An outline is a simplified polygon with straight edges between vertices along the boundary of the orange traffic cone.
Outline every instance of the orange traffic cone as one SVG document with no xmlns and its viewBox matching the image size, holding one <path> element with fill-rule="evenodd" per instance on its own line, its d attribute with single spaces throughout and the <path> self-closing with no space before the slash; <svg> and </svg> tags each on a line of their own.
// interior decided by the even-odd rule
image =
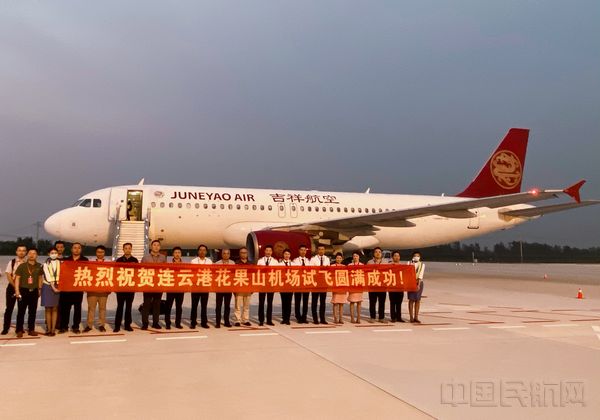
<svg viewBox="0 0 600 420">
<path fill-rule="evenodd" d="M 577 299 L 583 299 L 584 297 L 583 298 L 583 293 L 581 288 L 579 288 L 578 291 L 577 295 Z"/>
</svg>

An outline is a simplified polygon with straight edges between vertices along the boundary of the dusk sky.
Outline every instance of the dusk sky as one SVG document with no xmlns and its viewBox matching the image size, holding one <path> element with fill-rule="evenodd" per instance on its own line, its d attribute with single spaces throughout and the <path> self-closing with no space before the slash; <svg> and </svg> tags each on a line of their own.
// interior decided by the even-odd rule
<svg viewBox="0 0 600 420">
<path fill-rule="evenodd" d="M 4 1 L 0 6 L 0 198 L 0 241 L 33 233 L 32 224 L 69 205 L 86 192 L 109 186 L 137 183 L 143 176 L 148 184 L 162 184 L 354 191 L 419 194 L 456 194 L 467 185 L 511 126 L 531 128 L 523 187 L 562 188 L 584 178 L 583 198 L 600 198 L 600 1 L 319 1 L 102 1 Z M 477 239 L 483 243 L 517 240 L 600 247 L 600 205 L 548 216 L 514 230 Z"/>
</svg>

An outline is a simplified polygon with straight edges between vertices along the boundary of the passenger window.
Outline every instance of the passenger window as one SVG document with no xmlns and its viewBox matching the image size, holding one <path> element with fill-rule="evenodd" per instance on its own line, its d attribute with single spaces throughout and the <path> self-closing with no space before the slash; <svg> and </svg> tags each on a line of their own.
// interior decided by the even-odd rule
<svg viewBox="0 0 600 420">
<path fill-rule="evenodd" d="M 270 211 L 272 211 L 272 207 L 270 204 L 268 207 L 269 212 Z"/>
<path fill-rule="evenodd" d="M 341 208 L 339 207 L 337 207 L 337 211 L 338 213 L 341 212 Z"/>
<path fill-rule="evenodd" d="M 245 210 L 249 210 L 249 205 L 247 204 L 245 204 L 244 207 Z"/>
<path fill-rule="evenodd" d="M 182 208 L 183 207 L 182 203 L 178 203 L 178 208 Z"/>
<path fill-rule="evenodd" d="M 196 209 L 199 209 L 200 208 L 200 204 L 198 203 L 196 203 L 195 206 Z"/>
<path fill-rule="evenodd" d="M 326 212 L 327 210 L 327 208 L 326 207 L 322 207 L 323 212 Z"/>
<path fill-rule="evenodd" d="M 160 205 L 161 208 L 164 208 L 165 207 L 165 203 L 163 202 L 161 202 Z"/>
<path fill-rule="evenodd" d="M 382 210 L 382 209 L 380 208 L 378 209 L 381 214 Z"/>
<path fill-rule="evenodd" d="M 355 209 L 353 208 L 351 208 L 351 212 L 354 213 L 355 211 Z"/>
<path fill-rule="evenodd" d="M 348 212 L 348 208 L 346 207 L 344 207 L 344 213 L 347 213 Z"/>
<path fill-rule="evenodd" d="M 96 208 L 100 208 L 102 205 L 102 203 L 100 199 L 93 199 L 93 207 Z"/>
<path fill-rule="evenodd" d="M 265 208 L 264 205 L 260 205 L 260 210 L 263 211 L 264 211 Z"/>
<path fill-rule="evenodd" d="M 225 209 L 225 205 L 224 204 L 220 204 L 220 208 L 221 210 Z"/>
<path fill-rule="evenodd" d="M 229 204 L 228 207 L 229 210 L 232 210 L 233 209 L 233 205 L 231 204 Z"/>
<path fill-rule="evenodd" d="M 212 206 L 212 209 L 216 209 L 217 207 L 217 205 L 216 204 L 212 204 L 211 208 Z"/>
<path fill-rule="evenodd" d="M 152 202 L 151 205 L 152 208 L 155 208 L 156 206 L 156 202 Z"/>
<path fill-rule="evenodd" d="M 307 209 L 310 213 L 312 211 L 312 207 L 310 206 L 308 206 Z"/>
<path fill-rule="evenodd" d="M 365 208 L 365 213 L 369 213 L 369 209 L 367 208 Z"/>
<path fill-rule="evenodd" d="M 208 204 L 206 203 L 204 203 L 203 207 L 204 209 L 208 209 Z"/>
<path fill-rule="evenodd" d="M 315 206 L 315 211 L 318 212 L 319 211 L 319 207 Z"/>
<path fill-rule="evenodd" d="M 79 206 L 84 207 L 91 207 L 91 199 L 86 199 L 82 200 Z"/>
<path fill-rule="evenodd" d="M 237 210 L 240 210 L 241 209 L 241 205 L 239 204 L 237 204 L 236 207 Z"/>
<path fill-rule="evenodd" d="M 257 206 L 256 205 L 252 205 L 252 210 L 255 210 L 253 211 L 257 210 Z"/>
<path fill-rule="evenodd" d="M 304 212 L 302 211 L 304 211 L 304 206 L 300 206 L 300 211 Z"/>
<path fill-rule="evenodd" d="M 186 207 L 187 209 L 191 209 L 192 206 L 191 203 L 186 203 Z"/>
<path fill-rule="evenodd" d="M 169 208 L 173 208 L 174 207 L 174 203 L 170 202 L 169 204 Z"/>
</svg>

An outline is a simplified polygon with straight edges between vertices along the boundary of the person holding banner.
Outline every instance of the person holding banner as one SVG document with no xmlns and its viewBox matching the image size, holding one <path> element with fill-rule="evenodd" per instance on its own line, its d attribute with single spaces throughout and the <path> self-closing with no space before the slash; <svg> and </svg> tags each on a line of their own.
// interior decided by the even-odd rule
<svg viewBox="0 0 600 420">
<path fill-rule="evenodd" d="M 326 303 L 327 292 L 312 292 L 311 307 L 312 311 L 312 315 L 314 324 L 328 324 L 325 317 Z M 321 267 L 330 265 L 330 259 L 325 255 L 325 249 L 324 245 L 318 245 L 317 250 L 317 254 L 310 261 L 310 266 L 321 266 Z M 317 305 L 319 306 L 319 310 L 317 315 Z"/>
<path fill-rule="evenodd" d="M 232 327 L 230 320 L 230 310 L 232 293 L 228 292 L 221 292 L 216 294 L 216 322 L 215 327 L 220 329 L 221 323 L 221 311 L 224 303 L 223 318 L 225 327 L 230 328 Z M 225 265 L 235 265 L 234 261 L 230 259 L 231 251 L 228 249 L 221 249 L 221 259 L 214 264 Z"/>
<path fill-rule="evenodd" d="M 106 313 L 107 299 L 110 292 L 96 292 L 88 291 L 87 294 L 88 311 L 87 320 L 87 325 L 83 332 L 85 333 L 89 332 L 93 329 L 96 309 L 98 306 L 99 316 L 99 326 L 98 330 L 103 333 L 106 332 L 105 326 L 106 322 Z M 96 262 L 104 262 L 105 258 L 106 248 L 102 245 L 96 246 Z"/>
<path fill-rule="evenodd" d="M 290 321 L 292 308 L 293 292 L 280 292 L 281 302 L 282 314 L 282 318 L 281 325 L 290 325 Z M 290 249 L 286 248 L 283 252 L 283 258 L 280 263 L 285 266 L 292 266 L 291 253 Z"/>
<path fill-rule="evenodd" d="M 294 292 L 294 300 L 295 316 L 297 323 L 302 324 L 307 324 L 308 302 L 310 294 L 309 292 Z M 306 256 L 307 252 L 307 248 L 305 245 L 301 245 L 298 250 L 300 256 L 294 259 L 292 264 L 296 266 L 306 266 L 310 265 L 310 261 Z"/>
<path fill-rule="evenodd" d="M 371 322 L 375 322 L 377 314 L 379 322 L 385 323 L 385 310 L 386 292 L 369 292 L 369 306 L 370 318 Z M 387 264 L 390 262 L 383 258 L 382 248 L 376 247 L 373 252 L 373 258 L 367 262 L 367 265 L 378 264 Z"/>
<path fill-rule="evenodd" d="M 267 300 L 266 319 L 266 324 L 270 326 L 274 326 L 272 319 L 273 304 L 274 292 L 259 292 L 259 312 L 258 317 L 260 326 L 264 326 L 265 316 L 265 299 Z M 280 265 L 276 258 L 273 255 L 273 245 L 266 245 L 264 248 L 264 256 L 257 261 L 257 266 L 276 266 Z"/>
<path fill-rule="evenodd" d="M 413 265 L 415 269 L 418 290 L 413 292 L 408 292 L 407 296 L 409 300 L 409 308 L 410 322 L 420 324 L 421 322 L 418 318 L 420 307 L 420 302 L 424 286 L 423 279 L 424 272 L 425 268 L 425 264 L 421 260 L 421 256 L 420 252 L 416 251 L 413 253 L 411 261 L 409 261 L 408 265 Z"/>
<path fill-rule="evenodd" d="M 143 295 L 142 320 L 142 330 L 147 330 L 149 325 L 149 314 L 152 310 L 153 320 L 152 328 L 161 329 L 159 322 L 161 298 L 162 298 L 162 293 L 144 292 Z M 157 240 L 153 240 L 151 243 L 150 253 L 142 258 L 142 263 L 166 263 L 166 256 L 160 253 L 161 247 L 161 243 Z"/>
<path fill-rule="evenodd" d="M 49 252 L 49 258 L 43 265 L 44 278 L 41 295 L 41 303 L 45 308 L 45 317 L 47 328 L 46 336 L 54 336 L 55 334 L 58 313 L 59 295 L 59 291 L 57 288 L 60 276 L 60 262 L 58 259 L 59 254 L 56 248 L 51 248 Z"/>
<path fill-rule="evenodd" d="M 175 303 L 176 311 L 175 328 L 179 329 L 183 328 L 181 324 L 182 316 L 182 308 L 184 297 L 184 293 L 180 292 L 168 292 L 166 295 L 166 308 L 165 319 L 166 329 L 169 330 L 171 329 L 171 311 L 174 303 Z M 172 251 L 172 263 L 178 264 L 183 263 L 182 256 L 182 251 L 181 247 L 175 246 Z"/>
<path fill-rule="evenodd" d="M 401 316 L 401 308 L 404 296 L 404 292 L 395 292 L 389 291 L 390 309 L 390 315 L 392 323 L 397 322 L 405 322 Z M 400 251 L 397 250 L 392 252 L 392 264 L 401 264 L 401 258 Z"/>
<path fill-rule="evenodd" d="M 347 292 L 333 292 L 332 295 L 333 312 L 335 324 L 343 324 L 343 306 L 347 299 Z M 331 266 L 344 266 L 343 261 L 343 254 L 339 251 L 335 256 L 335 262 Z"/>
<path fill-rule="evenodd" d="M 117 302 L 117 307 L 115 316 L 115 320 L 113 332 L 117 334 L 120 330 L 124 315 L 124 330 L 131 332 L 134 330 L 131 326 L 132 322 L 132 307 L 135 296 L 135 292 L 116 292 Z M 128 243 L 123 244 L 123 255 L 116 260 L 116 262 L 125 263 L 132 263 L 136 264 L 139 263 L 138 259 L 132 255 L 132 243 L 126 242 Z"/>
<path fill-rule="evenodd" d="M 197 293 L 191 292 L 191 297 L 190 329 L 195 329 L 197 324 L 197 312 L 198 304 L 200 301 L 201 309 L 201 327 L 207 329 L 209 328 L 207 314 L 207 306 L 209 297 L 209 293 Z M 208 249 L 206 245 L 200 244 L 197 249 L 197 257 L 192 260 L 190 264 L 208 265 L 212 265 L 212 260 L 207 257 Z"/>
<path fill-rule="evenodd" d="M 242 325 L 247 326 L 252 326 L 249 320 L 250 302 L 251 293 L 245 293 L 237 292 L 239 293 L 234 293 L 235 297 L 235 305 L 234 314 L 236 321 L 234 326 L 238 327 Z M 239 258 L 236 264 L 239 265 L 252 265 L 252 263 L 248 258 L 248 250 L 245 246 L 239 249 Z"/>
<path fill-rule="evenodd" d="M 348 301 L 350 304 L 350 313 L 351 323 L 361 324 L 361 309 L 363 297 L 363 292 L 361 291 L 359 292 L 350 292 L 348 295 Z M 351 267 L 355 267 L 364 265 L 360 260 L 361 255 L 359 251 L 354 251 L 352 257 L 352 262 L 347 266 Z"/>
<path fill-rule="evenodd" d="M 59 333 L 66 333 L 68 330 L 68 326 L 70 318 L 71 306 L 73 309 L 73 317 L 72 332 L 76 334 L 80 334 L 81 314 L 83 296 L 83 292 L 79 291 L 73 292 L 61 292 L 59 301 L 60 321 L 60 328 Z M 71 256 L 64 258 L 64 261 L 88 261 L 87 257 L 82 255 L 82 246 L 79 242 L 72 243 L 71 252 Z"/>
</svg>

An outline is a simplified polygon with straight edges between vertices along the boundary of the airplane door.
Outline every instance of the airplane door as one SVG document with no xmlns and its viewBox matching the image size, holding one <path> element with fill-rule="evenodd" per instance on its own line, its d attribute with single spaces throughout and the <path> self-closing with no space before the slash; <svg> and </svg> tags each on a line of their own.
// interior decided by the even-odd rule
<svg viewBox="0 0 600 420">
<path fill-rule="evenodd" d="M 469 219 L 468 229 L 479 229 L 480 216 L 478 210 L 472 210 L 476 215 L 476 216 Z"/>
<path fill-rule="evenodd" d="M 124 188 L 112 188 L 110 194 L 108 209 L 108 219 L 112 221 L 117 218 L 120 220 L 126 220 L 126 204 L 127 190 Z"/>
<path fill-rule="evenodd" d="M 291 203 L 290 206 L 290 215 L 292 218 L 296 218 L 298 215 L 298 211 L 297 204 L 293 203 Z"/>
<path fill-rule="evenodd" d="M 284 218 L 286 215 L 286 208 L 284 203 L 279 203 L 278 206 L 278 215 L 280 218 Z"/>
</svg>

